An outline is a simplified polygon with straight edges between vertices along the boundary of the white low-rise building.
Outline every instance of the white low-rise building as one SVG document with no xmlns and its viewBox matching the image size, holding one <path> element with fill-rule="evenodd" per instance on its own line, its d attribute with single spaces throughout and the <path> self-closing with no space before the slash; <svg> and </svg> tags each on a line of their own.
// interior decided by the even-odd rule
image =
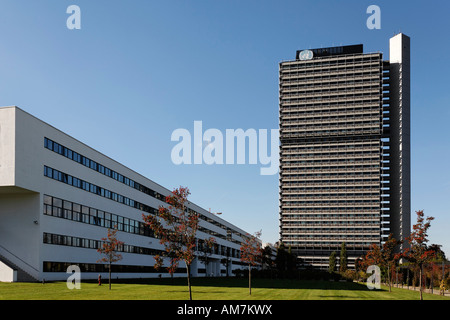
<svg viewBox="0 0 450 320">
<path fill-rule="evenodd" d="M 31 281 L 64 280 L 68 278 L 67 269 L 72 264 L 80 267 L 83 279 L 95 279 L 100 274 L 106 278 L 108 272 L 107 265 L 98 261 L 102 257 L 97 251 L 110 226 L 118 225 L 117 239 L 125 243 L 121 249 L 122 260 L 112 265 L 113 278 L 138 278 L 168 276 L 167 272 L 154 270 L 154 255 L 161 253 L 164 248 L 143 223 L 142 214 L 153 214 L 165 203 L 164 199 L 171 191 L 95 150 L 17 107 L 2 107 L 0 113 L 0 281 Z M 198 240 L 214 237 L 217 243 L 206 267 L 201 259 L 196 258 L 192 266 L 192 276 L 218 276 L 233 275 L 233 270 L 240 268 L 240 247 L 246 232 L 208 211 L 193 204 L 189 204 L 190 209 L 200 214 L 199 229 L 197 233 Z M 185 276 L 185 266 L 181 263 L 175 276 Z"/>
</svg>

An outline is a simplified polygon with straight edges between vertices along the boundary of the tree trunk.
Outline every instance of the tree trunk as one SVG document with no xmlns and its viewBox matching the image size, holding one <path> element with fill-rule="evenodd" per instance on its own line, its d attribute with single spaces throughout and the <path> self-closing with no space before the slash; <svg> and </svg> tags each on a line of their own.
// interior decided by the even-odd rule
<svg viewBox="0 0 450 320">
<path fill-rule="evenodd" d="M 419 271 L 419 284 L 420 296 L 420 300 L 423 300 L 423 296 L 422 291 L 423 291 L 422 282 L 422 274 L 423 270 L 422 266 L 420 266 Z"/>
<path fill-rule="evenodd" d="M 109 290 L 111 290 L 111 261 L 109 264 Z"/>
<path fill-rule="evenodd" d="M 407 287 L 409 291 L 409 279 L 410 281 L 409 276 L 409 268 L 408 266 L 407 273 Z"/>
<path fill-rule="evenodd" d="M 249 263 L 249 293 L 251 296 L 251 266 Z"/>
<path fill-rule="evenodd" d="M 430 285 L 431 293 L 433 293 L 433 284 L 434 286 L 433 279 L 433 270 L 432 268 L 431 273 L 430 277 L 431 277 L 430 281 Z"/>
<path fill-rule="evenodd" d="M 398 269 L 396 269 L 396 283 L 397 289 L 399 287 L 398 274 Z"/>
<path fill-rule="evenodd" d="M 391 292 L 391 270 L 389 262 L 388 265 L 388 278 L 389 288 L 389 292 Z"/>
<path fill-rule="evenodd" d="M 192 300 L 191 284 L 190 281 L 190 265 L 188 264 L 186 264 L 187 270 L 187 279 L 188 283 L 189 295 L 189 299 Z"/>
</svg>

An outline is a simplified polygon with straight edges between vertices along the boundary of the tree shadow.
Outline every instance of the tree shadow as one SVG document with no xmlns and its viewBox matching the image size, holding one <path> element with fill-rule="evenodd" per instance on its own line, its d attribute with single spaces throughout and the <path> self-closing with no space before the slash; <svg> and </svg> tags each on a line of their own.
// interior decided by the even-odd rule
<svg viewBox="0 0 450 320">
<path fill-rule="evenodd" d="M 252 288 L 267 289 L 305 289 L 328 290 L 372 291 L 364 284 L 355 282 L 343 281 L 334 281 L 317 279 L 315 280 L 293 279 L 270 279 L 256 278 L 251 281 Z M 249 287 L 248 278 L 242 277 L 193 277 L 190 284 L 194 287 L 214 287 L 247 288 Z M 184 277 L 175 277 L 177 278 L 145 279 L 115 279 L 113 283 L 145 284 L 152 285 L 177 286 L 187 286 L 187 279 Z M 376 292 L 382 292 L 387 290 L 381 289 L 377 289 Z"/>
</svg>

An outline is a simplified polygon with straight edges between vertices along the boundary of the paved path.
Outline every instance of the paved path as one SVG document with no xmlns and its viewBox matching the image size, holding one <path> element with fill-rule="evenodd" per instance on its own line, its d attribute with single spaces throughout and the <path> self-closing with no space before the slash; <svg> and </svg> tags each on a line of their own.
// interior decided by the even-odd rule
<svg viewBox="0 0 450 320">
<path fill-rule="evenodd" d="M 414 289 L 411 285 L 410 287 L 404 286 L 403 287 L 400 285 L 397 287 L 398 286 L 394 284 L 392 287 L 406 289 L 407 289 L 415 291 L 419 291 L 419 287 L 415 287 Z M 423 293 L 432 293 L 437 295 L 441 294 L 440 293 L 439 289 L 433 289 L 433 291 L 430 290 L 432 289 L 424 289 Z M 446 297 L 449 296 L 450 296 L 450 294 L 449 290 L 446 290 L 444 294 Z"/>
</svg>

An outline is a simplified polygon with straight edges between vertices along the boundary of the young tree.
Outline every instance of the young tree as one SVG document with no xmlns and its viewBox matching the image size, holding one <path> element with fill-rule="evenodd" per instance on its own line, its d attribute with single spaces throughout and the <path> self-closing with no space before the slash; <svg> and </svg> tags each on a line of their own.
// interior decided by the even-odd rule
<svg viewBox="0 0 450 320">
<path fill-rule="evenodd" d="M 386 242 L 381 247 L 376 244 L 372 244 L 364 257 L 363 256 L 362 264 L 366 269 L 371 265 L 376 265 L 386 271 L 387 279 L 389 286 L 389 291 L 391 292 L 392 277 L 391 275 L 393 268 L 397 263 L 402 255 L 396 252 L 396 250 L 400 242 L 394 238 L 392 234 L 390 234 Z"/>
<path fill-rule="evenodd" d="M 389 288 L 389 292 L 391 292 L 392 276 L 391 278 L 392 269 L 398 262 L 401 256 L 401 255 L 396 252 L 396 250 L 401 242 L 393 237 L 393 234 L 390 234 L 388 238 L 382 247 L 381 252 L 381 263 L 386 267 L 387 271 L 388 280 Z"/>
<path fill-rule="evenodd" d="M 274 264 L 274 262 L 272 252 L 272 248 L 268 245 L 267 245 L 263 248 L 262 249 L 262 265 L 263 269 L 266 265 L 268 267 L 270 271 L 272 271 Z"/>
<path fill-rule="evenodd" d="M 347 269 L 347 263 L 348 265 L 347 258 L 347 254 L 345 242 L 342 242 L 341 246 L 340 255 L 339 266 L 339 270 L 341 274 L 344 274 Z"/>
<path fill-rule="evenodd" d="M 366 278 L 366 270 L 368 269 L 364 269 L 364 261 L 363 257 L 357 257 L 355 261 L 355 270 L 357 277 L 358 281 L 364 281 L 362 280 Z"/>
<path fill-rule="evenodd" d="M 336 259 L 337 254 L 336 253 L 334 250 L 330 255 L 329 260 L 329 273 L 334 273 L 336 269 L 337 264 Z"/>
<path fill-rule="evenodd" d="M 281 241 L 277 246 L 276 245 L 277 249 L 275 260 L 275 266 L 277 270 L 279 275 L 282 276 L 286 275 L 286 270 L 288 275 L 288 277 L 290 272 L 295 271 L 297 266 L 297 259 L 296 255 L 292 252 L 292 249 L 290 245 L 286 251 L 286 246 Z"/>
<path fill-rule="evenodd" d="M 293 253 L 292 248 L 290 244 L 288 248 L 287 266 L 288 271 L 292 271 L 296 270 L 297 265 L 296 264 L 297 262 L 296 257 L 297 256 Z"/>
<path fill-rule="evenodd" d="M 444 262 L 447 260 L 445 254 L 445 252 L 441 250 L 442 245 L 435 244 L 431 244 L 429 247 L 429 250 L 431 250 L 435 252 L 435 256 L 433 260 L 435 262 Z"/>
<path fill-rule="evenodd" d="M 287 262 L 288 256 L 284 243 L 280 242 L 277 247 L 277 252 L 276 256 L 275 261 L 276 268 L 279 274 L 282 274 L 287 268 Z"/>
<path fill-rule="evenodd" d="M 405 239 L 409 242 L 409 248 L 406 248 L 403 253 L 402 256 L 412 264 L 412 266 L 417 268 L 419 273 L 420 300 L 423 300 L 423 288 L 422 284 L 423 270 L 423 266 L 434 258 L 435 254 L 435 251 L 429 248 L 427 244 L 428 240 L 428 230 L 434 217 L 430 217 L 424 218 L 424 214 L 423 210 L 419 210 L 421 211 L 416 211 L 417 217 L 417 223 L 413 227 L 410 236 Z"/>
<path fill-rule="evenodd" d="M 244 241 L 241 245 L 241 255 L 240 260 L 248 265 L 249 271 L 249 293 L 251 296 L 251 267 L 260 264 L 262 259 L 262 251 L 259 239 L 261 235 L 261 230 L 253 235 L 248 234 Z"/>
<path fill-rule="evenodd" d="M 111 267 L 112 263 L 116 262 L 122 259 L 122 255 L 118 253 L 119 250 L 123 243 L 117 239 L 116 234 L 118 230 L 115 228 L 118 226 L 114 226 L 114 229 L 108 228 L 107 238 L 102 238 L 102 246 L 96 250 L 105 256 L 97 262 L 104 262 L 108 263 L 109 277 L 109 290 L 111 290 Z"/>
<path fill-rule="evenodd" d="M 165 199 L 168 206 L 160 206 L 157 215 L 143 215 L 143 219 L 146 225 L 150 227 L 154 232 L 155 236 L 160 239 L 160 243 L 164 245 L 166 256 L 170 258 L 170 262 L 168 270 L 171 274 L 177 269 L 180 261 L 184 261 L 187 269 L 187 278 L 189 293 L 189 299 L 192 300 L 192 296 L 190 274 L 190 267 L 195 257 L 196 235 L 198 228 L 199 215 L 195 213 L 187 208 L 188 198 L 190 192 L 188 188 L 180 186 L 176 189 Z M 163 258 L 160 256 L 155 256 L 155 268 L 160 269 L 163 263 Z"/>
<path fill-rule="evenodd" d="M 381 248 L 376 244 L 374 243 L 370 245 L 369 250 L 368 250 L 363 258 L 362 262 L 362 266 L 367 270 L 368 266 L 374 265 L 381 266 L 382 264 L 382 257 Z"/>
<path fill-rule="evenodd" d="M 444 280 L 445 276 L 445 264 L 447 260 L 445 254 L 445 252 L 440 248 L 443 246 L 436 244 L 431 244 L 428 249 L 434 251 L 434 257 L 431 262 L 431 275 L 432 281 L 434 280 L 438 281 L 439 279 Z"/>
<path fill-rule="evenodd" d="M 359 257 L 355 259 L 355 270 L 357 273 L 363 271 L 363 259 L 360 257 Z"/>
</svg>

